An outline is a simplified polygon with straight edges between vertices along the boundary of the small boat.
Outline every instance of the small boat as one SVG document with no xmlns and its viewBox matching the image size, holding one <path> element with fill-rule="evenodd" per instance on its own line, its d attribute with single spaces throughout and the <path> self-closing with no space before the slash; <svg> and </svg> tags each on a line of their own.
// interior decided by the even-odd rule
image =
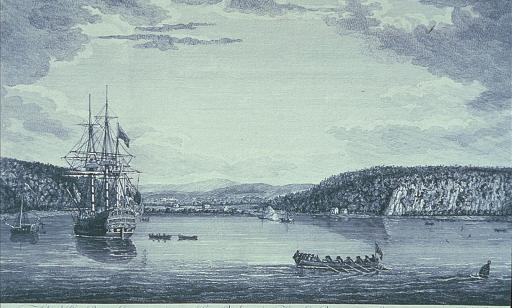
<svg viewBox="0 0 512 308">
<path fill-rule="evenodd" d="M 505 232 L 508 230 L 504 228 L 495 228 L 494 231 L 497 232 Z"/>
<path fill-rule="evenodd" d="M 197 235 L 188 236 L 179 234 L 178 236 L 178 240 L 196 240 L 198 239 Z"/>
<path fill-rule="evenodd" d="M 358 256 L 355 261 L 348 257 L 344 260 L 338 256 L 335 260 L 332 260 L 330 256 L 326 256 L 324 259 L 320 259 L 317 255 L 297 251 L 293 257 L 296 264 L 297 268 L 306 269 L 315 269 L 333 271 L 339 273 L 370 273 L 391 270 L 380 263 L 378 258 L 373 254 L 371 258 L 364 260 Z"/>
<path fill-rule="evenodd" d="M 154 240 L 171 240 L 172 235 L 164 234 L 166 233 L 160 234 L 161 233 L 155 234 L 151 233 L 148 235 L 149 239 Z"/>
<path fill-rule="evenodd" d="M 143 216 L 138 219 L 142 222 L 149 222 L 150 220 L 151 219 L 147 216 Z"/>
<path fill-rule="evenodd" d="M 11 227 L 10 231 L 12 235 L 19 234 L 29 234 L 38 233 L 39 231 L 40 222 L 33 223 L 30 221 L 28 216 L 26 212 L 23 212 L 23 197 L 21 200 L 20 212 L 17 216 L 13 225 L 8 225 Z"/>
<path fill-rule="evenodd" d="M 426 224 L 425 225 L 431 226 L 434 225 L 434 222 L 428 221 L 424 223 Z"/>
<path fill-rule="evenodd" d="M 307 253 L 303 253 L 298 250 L 292 255 L 297 267 L 303 269 L 316 269 L 333 271 L 339 273 L 358 273 L 362 274 L 390 270 L 380 263 L 384 255 L 382 250 L 379 246 L 377 242 L 375 242 L 375 248 L 374 253 L 370 259 L 367 255 L 364 260 L 358 255 L 353 261 L 349 256 L 344 260 L 338 255 L 334 261 L 330 256 L 326 256 L 322 261 L 317 255 Z"/>
<path fill-rule="evenodd" d="M 283 223 L 293 223 L 294 221 L 295 220 L 291 217 L 290 216 L 288 212 L 285 212 L 285 216 L 280 218 L 280 222 Z"/>
</svg>

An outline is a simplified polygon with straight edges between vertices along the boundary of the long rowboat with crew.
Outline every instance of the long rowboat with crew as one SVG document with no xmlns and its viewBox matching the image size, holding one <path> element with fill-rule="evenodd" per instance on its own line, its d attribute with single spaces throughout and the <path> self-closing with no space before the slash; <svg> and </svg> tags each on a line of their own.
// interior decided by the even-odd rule
<svg viewBox="0 0 512 308">
<path fill-rule="evenodd" d="M 373 254 L 371 258 L 366 255 L 364 260 L 359 255 L 354 260 L 348 256 L 345 260 L 338 256 L 334 261 L 330 256 L 320 259 L 318 255 L 296 251 L 293 258 L 297 267 L 303 269 L 314 269 L 327 270 L 342 273 L 369 273 L 381 271 L 391 270 L 385 267 L 380 261 L 384 254 L 376 242 L 375 247 L 375 254 Z M 378 256 L 380 256 L 380 260 Z"/>
</svg>

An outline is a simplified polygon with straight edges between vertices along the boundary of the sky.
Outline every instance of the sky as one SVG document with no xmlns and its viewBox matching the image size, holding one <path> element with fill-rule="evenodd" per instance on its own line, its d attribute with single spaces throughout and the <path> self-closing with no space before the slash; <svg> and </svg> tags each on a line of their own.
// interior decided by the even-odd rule
<svg viewBox="0 0 512 308">
<path fill-rule="evenodd" d="M 91 93 L 93 110 L 100 110 L 105 99 L 105 85 L 109 85 L 109 105 L 130 137 L 130 151 L 135 155 L 134 166 L 143 172 L 141 184 L 175 184 L 214 179 L 275 184 L 314 183 L 334 174 L 380 165 L 450 165 L 511 166 L 512 140 L 511 90 L 512 10 L 510 1 L 409 1 L 387 0 L 365 1 L 296 0 L 292 1 L 254 0 L 138 0 L 20 1 L 2 0 L 1 25 L 1 156 L 65 165 L 61 158 L 77 142 L 87 115 L 87 96 Z"/>
</svg>

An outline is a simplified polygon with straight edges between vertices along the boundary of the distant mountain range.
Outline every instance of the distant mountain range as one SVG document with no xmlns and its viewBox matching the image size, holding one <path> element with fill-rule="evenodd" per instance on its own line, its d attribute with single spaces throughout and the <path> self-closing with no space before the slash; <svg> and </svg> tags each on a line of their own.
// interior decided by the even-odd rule
<svg viewBox="0 0 512 308">
<path fill-rule="evenodd" d="M 167 191 L 186 192 L 204 192 L 227 187 L 239 184 L 241 184 L 230 180 L 216 178 L 212 179 L 194 182 L 182 184 L 148 184 L 140 185 L 139 189 L 142 193 L 157 192 Z"/>
<path fill-rule="evenodd" d="M 212 181 L 197 182 L 202 185 L 195 183 L 180 185 L 150 187 L 151 191 L 146 187 L 143 193 L 144 199 L 146 203 L 155 204 L 168 204 L 171 202 L 177 202 L 181 204 L 202 203 L 221 204 L 260 203 L 273 198 L 291 193 L 305 190 L 313 187 L 313 184 L 293 184 L 278 186 L 261 183 L 240 184 L 226 180 L 223 181 L 216 180 Z M 225 186 L 219 188 L 208 190 L 206 189 L 217 186 Z M 176 190 L 166 190 L 167 187 Z M 159 188 L 164 190 L 156 190 Z"/>
<path fill-rule="evenodd" d="M 24 205 L 25 210 L 35 209 L 40 210 L 55 210 L 70 209 L 75 206 L 69 194 L 75 190 L 76 179 L 64 176 L 67 169 L 62 167 L 36 162 L 30 162 L 9 158 L 0 158 L 1 171 L 0 182 L 0 213 L 19 211 L 22 196 L 25 200 Z M 261 183 L 249 184 L 242 184 L 225 179 L 213 179 L 183 184 L 163 184 L 141 185 L 140 189 L 146 204 L 150 203 L 163 204 L 175 199 L 181 203 L 208 203 L 215 204 L 238 203 L 259 203 L 277 196 L 310 188 L 314 184 L 296 184 L 280 186 L 275 186 Z"/>
</svg>

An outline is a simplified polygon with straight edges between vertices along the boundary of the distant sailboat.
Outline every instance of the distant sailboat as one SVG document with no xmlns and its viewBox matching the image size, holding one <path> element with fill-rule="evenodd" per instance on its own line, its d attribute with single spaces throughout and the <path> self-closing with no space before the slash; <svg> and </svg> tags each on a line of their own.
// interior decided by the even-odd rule
<svg viewBox="0 0 512 308">
<path fill-rule="evenodd" d="M 258 218 L 263 219 L 274 221 L 280 221 L 280 217 L 276 211 L 270 206 L 265 207 L 267 208 L 262 208 L 262 212 L 259 216 L 258 214 Z"/>
<path fill-rule="evenodd" d="M 39 223 L 35 223 L 31 222 L 26 212 L 23 212 L 23 198 L 22 196 L 21 201 L 20 211 L 15 220 L 13 224 L 14 225 L 8 225 L 12 228 L 10 230 L 12 235 L 17 234 L 28 234 L 37 233 L 39 230 Z"/>
<path fill-rule="evenodd" d="M 290 223 L 294 222 L 294 219 L 290 216 L 288 211 L 285 211 L 285 216 L 280 218 L 280 221 L 283 223 Z"/>
</svg>

